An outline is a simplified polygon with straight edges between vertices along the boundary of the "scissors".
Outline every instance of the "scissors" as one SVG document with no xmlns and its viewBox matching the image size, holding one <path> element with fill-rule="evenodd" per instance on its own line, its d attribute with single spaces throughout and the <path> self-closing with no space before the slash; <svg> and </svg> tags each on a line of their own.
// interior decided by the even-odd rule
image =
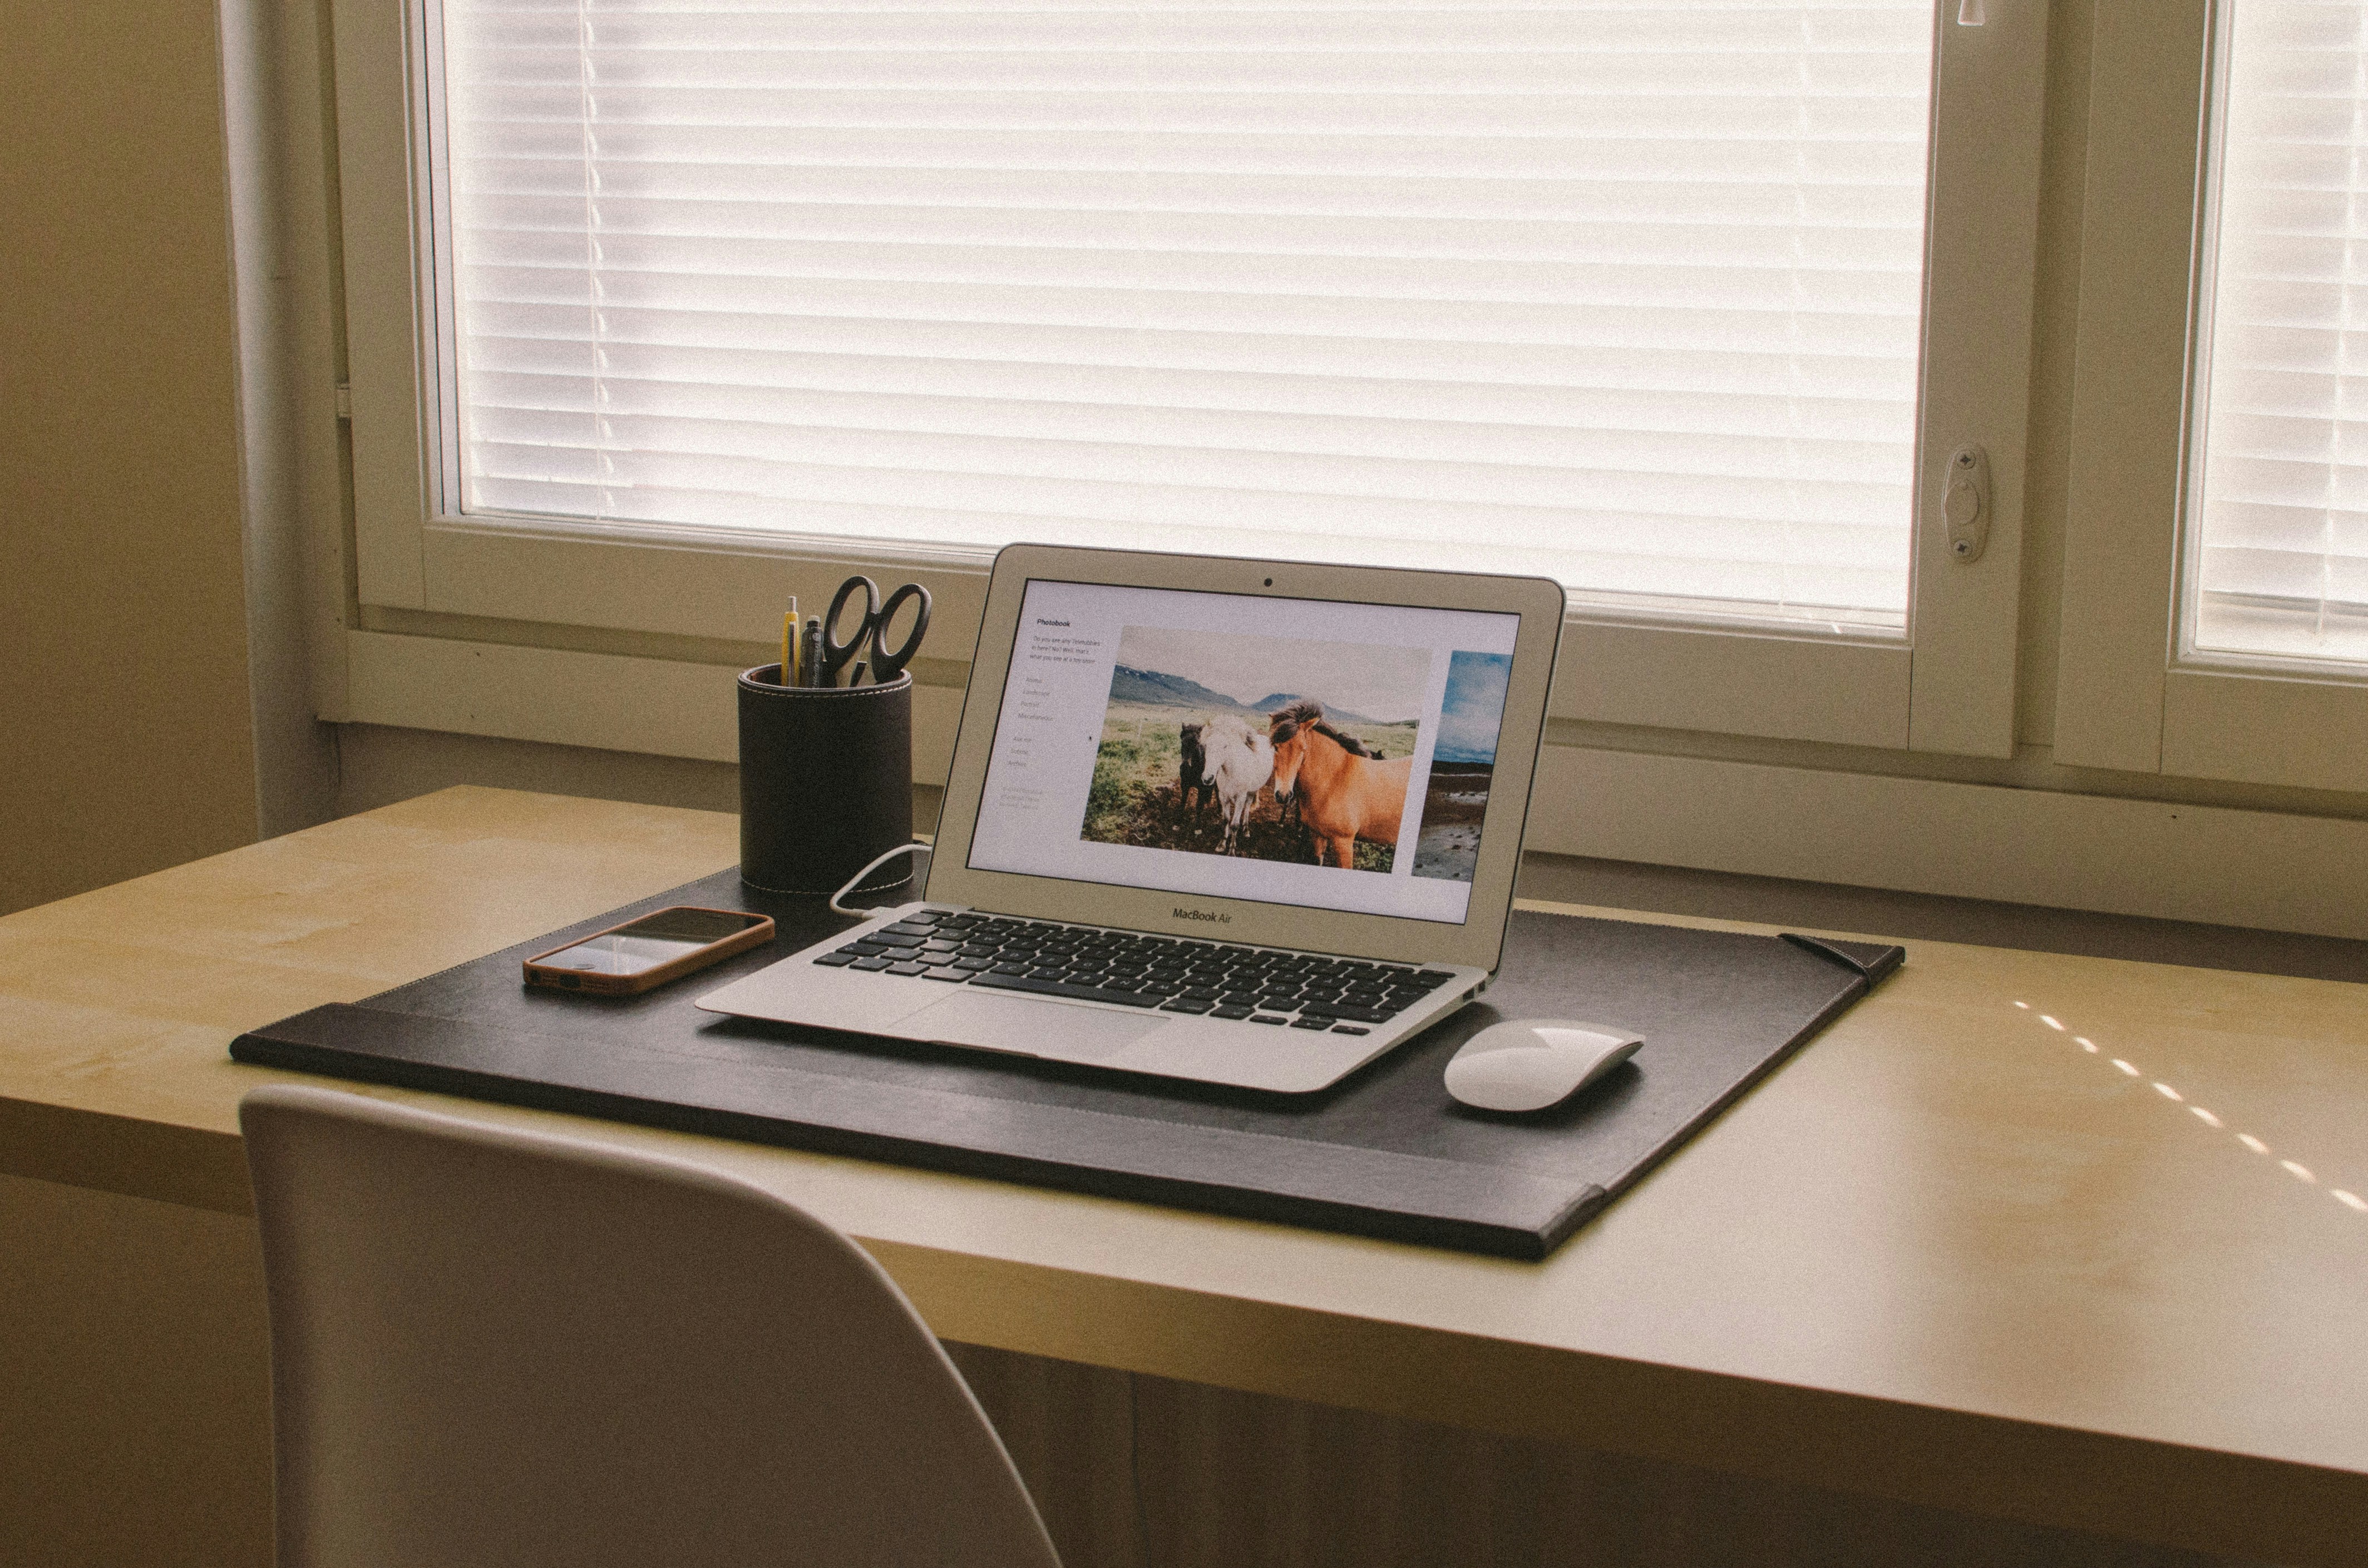
<svg viewBox="0 0 2368 1568">
<path fill-rule="evenodd" d="M 872 684 L 886 684 L 901 673 L 915 654 L 928 629 L 932 602 L 928 589 L 914 582 L 899 586 L 882 606 L 876 584 L 868 575 L 857 574 L 843 581 L 822 624 L 821 686 L 837 687 L 838 674 L 869 640 L 871 645 L 870 664 Z M 903 645 L 893 653 L 885 647 L 884 635 L 898 608 L 909 598 L 916 601 L 916 614 Z M 841 643 L 837 634 L 841 613 L 850 597 L 860 589 L 864 610 L 851 638 Z M 861 679 L 865 666 L 858 663 L 851 685 Z"/>
</svg>

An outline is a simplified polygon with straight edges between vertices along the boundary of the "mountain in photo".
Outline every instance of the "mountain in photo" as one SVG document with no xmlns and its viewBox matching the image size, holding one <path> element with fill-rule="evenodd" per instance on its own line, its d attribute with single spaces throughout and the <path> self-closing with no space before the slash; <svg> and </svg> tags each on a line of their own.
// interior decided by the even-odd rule
<svg viewBox="0 0 2368 1568">
<path fill-rule="evenodd" d="M 1121 664 L 1115 666 L 1109 699 L 1149 705 L 1203 708 L 1213 711 L 1249 712 L 1242 704 L 1186 677 L 1140 669 Z"/>
<path fill-rule="evenodd" d="M 1109 700 L 1156 706 L 1190 707 L 1215 713 L 1229 712 L 1266 719 L 1283 707 L 1304 699 L 1303 694 L 1277 691 L 1247 705 L 1186 677 L 1119 664 L 1115 665 Z M 1381 721 L 1357 711 L 1325 704 L 1326 716 L 1347 723 L 1416 725 L 1417 720 Z"/>
<path fill-rule="evenodd" d="M 1411 718 L 1400 720 L 1385 721 L 1326 702 L 1325 711 L 1326 718 L 1352 723 L 1417 725 L 1419 720 Z M 1250 710 L 1269 715 L 1292 703 L 1305 699 L 1302 693 L 1273 692 L 1248 706 Z"/>
</svg>

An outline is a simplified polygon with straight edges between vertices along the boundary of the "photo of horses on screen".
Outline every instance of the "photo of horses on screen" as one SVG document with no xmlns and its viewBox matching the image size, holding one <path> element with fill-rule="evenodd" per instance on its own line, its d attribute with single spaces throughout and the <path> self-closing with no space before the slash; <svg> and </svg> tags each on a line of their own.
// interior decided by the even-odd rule
<svg viewBox="0 0 2368 1568">
<path fill-rule="evenodd" d="M 1433 654 L 1426 649 L 1127 627 L 1121 635 L 1081 834 L 1087 840 L 1388 873 L 1395 865 Z"/>
</svg>

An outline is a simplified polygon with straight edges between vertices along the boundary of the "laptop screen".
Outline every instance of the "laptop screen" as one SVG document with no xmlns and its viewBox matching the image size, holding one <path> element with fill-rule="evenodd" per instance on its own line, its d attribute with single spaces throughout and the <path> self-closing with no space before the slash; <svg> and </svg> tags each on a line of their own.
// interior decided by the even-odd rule
<svg viewBox="0 0 2368 1568">
<path fill-rule="evenodd" d="M 967 864 L 978 869 L 1460 924 L 1465 921 L 1520 616 L 1031 579 L 1026 589 Z"/>
</svg>

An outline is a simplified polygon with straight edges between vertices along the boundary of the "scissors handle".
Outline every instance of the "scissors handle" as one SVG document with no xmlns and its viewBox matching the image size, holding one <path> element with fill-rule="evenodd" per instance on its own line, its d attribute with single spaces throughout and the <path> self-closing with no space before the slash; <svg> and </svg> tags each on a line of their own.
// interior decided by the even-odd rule
<svg viewBox="0 0 2368 1568">
<path fill-rule="evenodd" d="M 917 583 L 907 583 L 896 589 L 880 609 L 873 626 L 871 676 L 874 684 L 884 684 L 894 679 L 916 654 L 928 629 L 933 603 L 928 590 Z M 900 606 L 910 597 L 917 602 L 913 624 L 901 647 L 892 652 L 885 647 L 884 638 Z"/>
<path fill-rule="evenodd" d="M 849 663 L 869 637 L 872 639 L 879 624 L 880 594 L 875 582 L 867 575 L 856 574 L 843 581 L 837 592 L 822 622 L 821 686 L 837 686 L 838 671 Z M 863 597 L 862 614 L 852 633 L 843 643 L 837 634 L 842 612 L 850 596 L 860 589 Z"/>
</svg>

